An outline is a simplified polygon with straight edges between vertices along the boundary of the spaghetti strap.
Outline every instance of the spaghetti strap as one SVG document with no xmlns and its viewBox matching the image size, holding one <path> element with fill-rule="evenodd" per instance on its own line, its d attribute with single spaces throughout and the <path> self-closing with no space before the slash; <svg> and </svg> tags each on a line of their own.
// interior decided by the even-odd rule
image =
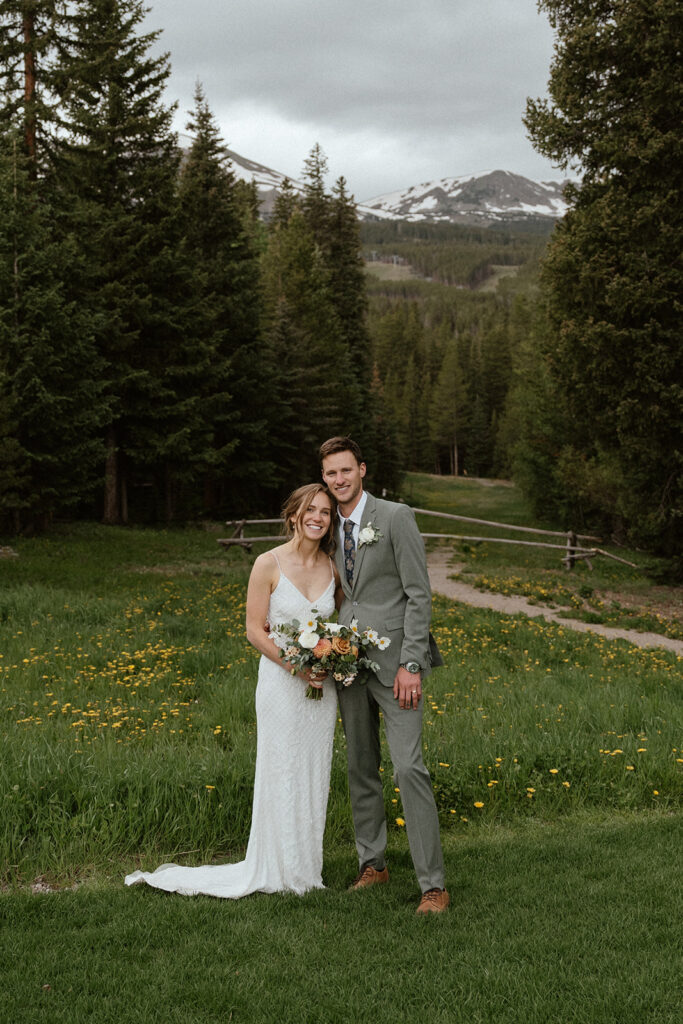
<svg viewBox="0 0 683 1024">
<path fill-rule="evenodd" d="M 336 577 L 335 578 L 334 564 L 333 560 L 328 554 L 328 558 L 330 565 L 332 577 L 332 581 L 335 581 Z"/>
<path fill-rule="evenodd" d="M 282 575 L 282 569 L 279 560 L 275 551 L 273 550 L 272 550 L 268 553 L 273 556 L 277 564 L 279 570 Z"/>
</svg>

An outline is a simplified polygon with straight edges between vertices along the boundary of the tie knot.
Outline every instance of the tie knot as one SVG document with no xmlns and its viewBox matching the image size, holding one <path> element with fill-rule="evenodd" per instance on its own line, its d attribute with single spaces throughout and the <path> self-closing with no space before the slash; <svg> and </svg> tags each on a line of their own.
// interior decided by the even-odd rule
<svg viewBox="0 0 683 1024">
<path fill-rule="evenodd" d="M 352 534 L 354 523 L 350 519 L 346 519 L 343 526 L 344 532 L 347 536 Z"/>
</svg>

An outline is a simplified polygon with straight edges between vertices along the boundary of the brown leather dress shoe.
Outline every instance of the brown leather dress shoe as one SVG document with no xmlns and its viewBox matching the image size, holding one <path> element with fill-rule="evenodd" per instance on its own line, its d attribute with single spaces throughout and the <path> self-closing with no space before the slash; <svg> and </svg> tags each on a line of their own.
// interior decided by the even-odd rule
<svg viewBox="0 0 683 1024">
<path fill-rule="evenodd" d="M 349 891 L 352 891 L 364 888 L 377 884 L 387 883 L 389 879 L 388 871 L 386 867 L 380 870 L 378 870 L 371 865 L 366 865 L 359 873 L 355 880 L 349 887 Z"/>
<path fill-rule="evenodd" d="M 416 912 L 418 914 L 440 913 L 446 910 L 450 902 L 449 893 L 444 889 L 434 888 L 423 893 L 421 900 Z"/>
</svg>

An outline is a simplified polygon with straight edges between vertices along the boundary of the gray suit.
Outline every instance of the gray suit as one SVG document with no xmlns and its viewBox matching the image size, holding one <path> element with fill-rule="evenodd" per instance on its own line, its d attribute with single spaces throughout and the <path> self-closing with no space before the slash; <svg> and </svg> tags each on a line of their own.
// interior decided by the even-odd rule
<svg viewBox="0 0 683 1024">
<path fill-rule="evenodd" d="M 358 546 L 352 585 L 347 583 L 340 545 L 335 554 L 345 596 L 338 619 L 347 625 L 356 617 L 361 630 L 371 627 L 392 640 L 386 651 L 373 651 L 373 659 L 380 665 L 378 674 L 368 673 L 364 683 L 357 682 L 339 691 L 340 710 L 347 741 L 349 786 L 360 867 L 371 864 L 378 869 L 385 867 L 386 827 L 380 765 L 379 710 L 383 713 L 396 784 L 400 790 L 412 859 L 422 891 L 444 887 L 444 872 L 437 813 L 430 778 L 422 758 L 422 702 L 419 709 L 401 709 L 393 695 L 394 678 L 400 664 L 415 660 L 422 668 L 422 678 L 443 661 L 430 634 L 431 596 L 424 546 L 410 507 L 376 498 L 368 493 L 359 529 L 370 524 L 383 535 L 373 543 Z"/>
</svg>

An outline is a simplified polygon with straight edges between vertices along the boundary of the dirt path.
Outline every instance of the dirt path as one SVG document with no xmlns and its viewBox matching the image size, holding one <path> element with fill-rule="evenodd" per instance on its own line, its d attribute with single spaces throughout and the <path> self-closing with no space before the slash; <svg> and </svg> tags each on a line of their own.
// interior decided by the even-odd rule
<svg viewBox="0 0 683 1024">
<path fill-rule="evenodd" d="M 434 592 L 456 601 L 509 614 L 523 614 L 529 617 L 540 617 L 577 631 L 597 633 L 611 639 L 623 639 L 637 646 L 645 648 L 660 647 L 671 650 L 683 657 L 683 641 L 670 638 L 659 634 L 586 623 L 576 619 L 563 617 L 562 613 L 540 605 L 532 604 L 524 597 L 515 595 L 502 595 L 485 591 L 449 578 L 459 568 L 452 561 L 452 553 L 444 548 L 438 548 L 428 553 L 428 568 L 432 588 Z"/>
</svg>

